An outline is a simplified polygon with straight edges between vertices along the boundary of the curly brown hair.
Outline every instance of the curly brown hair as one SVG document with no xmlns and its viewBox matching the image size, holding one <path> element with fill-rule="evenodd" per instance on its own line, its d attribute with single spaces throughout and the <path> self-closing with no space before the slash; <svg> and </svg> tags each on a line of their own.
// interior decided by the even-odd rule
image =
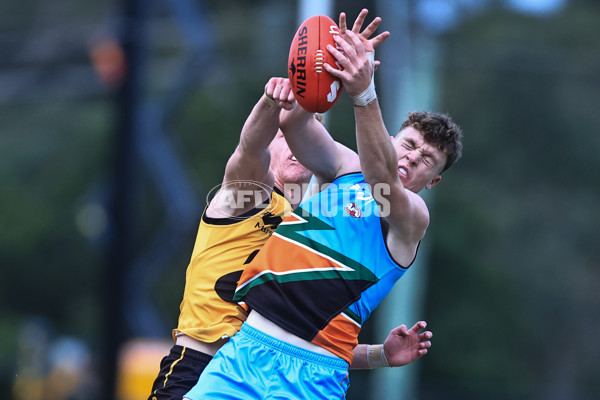
<svg viewBox="0 0 600 400">
<path fill-rule="evenodd" d="M 446 171 L 451 166 L 461 157 L 463 148 L 462 141 L 463 134 L 461 128 L 448 116 L 443 114 L 420 111 L 418 112 L 410 112 L 407 119 L 401 125 L 400 131 L 407 127 L 411 127 L 422 133 L 425 140 L 429 144 L 434 145 L 447 156 L 447 159 L 442 172 Z"/>
</svg>

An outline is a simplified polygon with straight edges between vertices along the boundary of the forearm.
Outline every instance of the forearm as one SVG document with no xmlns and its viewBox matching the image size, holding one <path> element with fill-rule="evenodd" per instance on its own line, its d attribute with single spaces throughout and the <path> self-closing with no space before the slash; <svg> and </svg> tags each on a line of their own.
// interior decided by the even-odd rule
<svg viewBox="0 0 600 400">
<path fill-rule="evenodd" d="M 398 161 L 396 152 L 393 146 L 386 128 L 383 122 L 378 102 L 377 100 L 365 106 L 354 106 L 356 125 L 356 134 L 357 146 L 361 167 L 366 180 L 370 183 L 376 183 L 391 182 L 398 179 L 397 170 Z"/>
<path fill-rule="evenodd" d="M 297 105 L 292 111 L 284 111 L 281 115 L 280 127 L 292 152 L 301 164 L 326 181 L 332 181 L 340 167 L 341 160 L 337 143 L 330 135 L 324 126 L 319 121 L 315 119 L 314 114 L 308 112 Z"/>
<path fill-rule="evenodd" d="M 354 355 L 351 365 L 350 364 L 350 369 L 369 369 L 368 362 L 368 355 L 367 351 L 368 345 L 359 344 L 355 347 L 353 351 Z"/>
<path fill-rule="evenodd" d="M 243 127 L 240 137 L 240 142 L 239 147 L 244 153 L 255 154 L 266 151 L 269 145 L 277 133 L 279 124 L 279 116 L 282 109 L 275 104 L 275 102 L 263 96 L 254 107 Z"/>
<path fill-rule="evenodd" d="M 256 182 L 266 185 L 272 184 L 273 177 L 270 171 L 270 156 L 269 145 L 277 133 L 280 108 L 274 104 L 270 104 L 261 98 L 256 104 L 247 119 L 242 129 L 239 144 L 229 159 L 225 168 L 222 187 L 215 195 L 211 201 L 206 211 L 207 216 L 217 218 L 225 216 L 238 215 L 256 206 L 255 202 L 248 200 L 241 203 L 231 202 L 232 198 L 239 199 L 238 191 L 253 191 L 257 189 Z M 236 185 L 230 185 L 229 182 L 236 182 Z M 263 195 L 258 201 L 264 201 Z"/>
<path fill-rule="evenodd" d="M 373 48 L 368 38 L 380 21 L 372 29 L 366 28 L 366 36 L 358 34 L 352 30 L 341 29 L 346 34 L 334 37 L 336 42 L 341 51 L 330 45 L 326 48 L 344 68 L 339 70 L 326 63 L 324 67 L 327 72 L 342 80 L 346 92 L 353 98 L 355 111 L 357 146 L 361 168 L 367 182 L 372 183 L 386 182 L 393 183 L 394 173 L 397 169 L 397 157 L 389 136 L 382 119 L 375 90 L 374 79 L 374 70 L 375 64 Z M 358 24 L 359 29 L 367 13 L 361 13 Z M 340 15 L 341 25 L 345 25 L 345 16 Z"/>
</svg>

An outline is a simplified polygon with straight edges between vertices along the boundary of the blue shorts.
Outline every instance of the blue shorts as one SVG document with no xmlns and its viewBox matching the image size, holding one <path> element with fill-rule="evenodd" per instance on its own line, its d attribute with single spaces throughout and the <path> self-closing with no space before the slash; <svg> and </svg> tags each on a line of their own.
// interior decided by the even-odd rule
<svg viewBox="0 0 600 400">
<path fill-rule="evenodd" d="M 207 399 L 225 399 L 229 400 L 250 399 L 344 399 L 349 385 L 348 364 L 345 360 L 312 352 L 276 339 L 244 323 L 240 332 L 231 338 L 218 352 L 203 372 L 197 384 L 184 397 L 194 400 Z"/>
</svg>

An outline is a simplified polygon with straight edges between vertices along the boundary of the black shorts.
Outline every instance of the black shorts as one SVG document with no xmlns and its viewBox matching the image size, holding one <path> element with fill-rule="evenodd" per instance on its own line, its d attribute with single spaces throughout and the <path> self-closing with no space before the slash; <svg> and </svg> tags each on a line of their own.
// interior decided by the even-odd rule
<svg viewBox="0 0 600 400">
<path fill-rule="evenodd" d="M 209 355 L 184 346 L 174 345 L 171 349 L 169 354 L 162 359 L 160 366 L 160 372 L 153 385 L 151 394 L 147 400 L 181 400 L 190 389 L 195 386 L 201 373 L 212 358 L 213 357 Z"/>
</svg>

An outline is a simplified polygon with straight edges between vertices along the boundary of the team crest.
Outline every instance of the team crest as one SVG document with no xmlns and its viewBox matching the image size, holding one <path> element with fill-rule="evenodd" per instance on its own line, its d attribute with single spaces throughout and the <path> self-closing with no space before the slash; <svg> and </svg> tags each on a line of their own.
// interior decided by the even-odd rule
<svg viewBox="0 0 600 400">
<path fill-rule="evenodd" d="M 361 218 L 362 214 L 362 211 L 358 208 L 356 206 L 354 202 L 349 202 L 344 208 L 345 211 L 351 216 L 355 218 Z"/>
</svg>

